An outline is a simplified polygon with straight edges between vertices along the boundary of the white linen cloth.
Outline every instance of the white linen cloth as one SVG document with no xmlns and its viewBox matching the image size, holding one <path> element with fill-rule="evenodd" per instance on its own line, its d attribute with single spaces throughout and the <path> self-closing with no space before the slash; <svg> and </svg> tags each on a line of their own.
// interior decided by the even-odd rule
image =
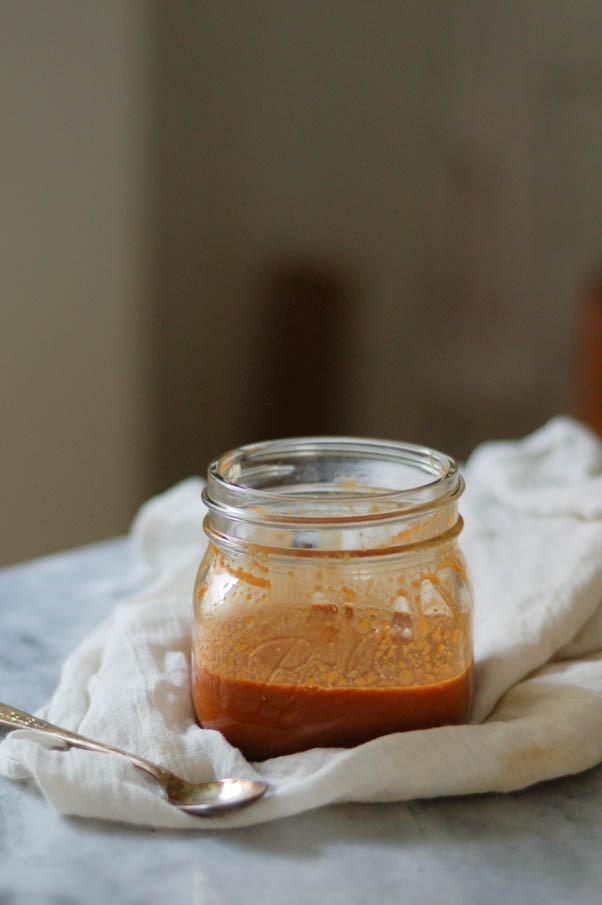
<svg viewBox="0 0 602 905">
<path fill-rule="evenodd" d="M 152 577 L 146 589 L 121 604 L 65 662 L 59 686 L 40 716 L 80 733 L 134 751 L 193 781 L 230 776 L 267 779 L 272 793 L 247 808 L 214 818 L 194 818 L 166 804 L 154 782 L 118 759 L 79 750 L 49 750 L 28 731 L 13 732 L 0 747 L 0 772 L 14 779 L 34 779 L 50 804 L 61 812 L 159 827 L 209 829 L 267 821 L 334 802 L 399 800 L 519 789 L 534 783 L 589 768 L 602 760 L 602 445 L 587 429 L 567 418 L 557 418 L 523 441 L 486 443 L 472 455 L 465 467 L 467 490 L 461 504 L 466 526 L 462 541 L 472 574 L 475 593 L 476 694 L 472 724 L 394 734 L 351 749 L 317 749 L 252 765 L 217 732 L 200 730 L 194 720 L 188 688 L 192 583 L 203 547 L 201 479 L 190 479 L 144 505 L 131 530 Z"/>
</svg>

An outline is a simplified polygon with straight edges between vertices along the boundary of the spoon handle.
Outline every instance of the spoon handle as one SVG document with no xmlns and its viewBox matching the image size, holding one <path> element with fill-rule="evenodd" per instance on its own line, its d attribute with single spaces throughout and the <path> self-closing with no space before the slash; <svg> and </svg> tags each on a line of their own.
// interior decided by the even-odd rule
<svg viewBox="0 0 602 905">
<path fill-rule="evenodd" d="M 19 710 L 6 704 L 0 703 L 0 723 L 11 728 L 17 728 L 35 730 L 54 737 L 67 744 L 103 753 L 126 753 L 86 738 L 75 733 L 47 722 L 31 714 Z"/>
<path fill-rule="evenodd" d="M 6 704 L 0 703 L 0 725 L 5 725 L 14 729 L 26 729 L 38 731 L 62 741 L 68 745 L 100 753 L 116 755 L 126 759 L 138 768 L 151 775 L 154 779 L 163 784 L 172 778 L 172 774 L 163 768 L 144 759 L 118 748 L 98 742 L 45 721 L 31 714 L 19 710 Z"/>
</svg>

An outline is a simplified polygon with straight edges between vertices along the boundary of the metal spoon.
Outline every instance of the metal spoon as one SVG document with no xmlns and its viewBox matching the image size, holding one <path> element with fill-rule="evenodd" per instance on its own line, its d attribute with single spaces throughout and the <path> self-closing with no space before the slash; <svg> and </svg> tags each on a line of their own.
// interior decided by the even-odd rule
<svg viewBox="0 0 602 905">
<path fill-rule="evenodd" d="M 231 779 L 200 783 L 190 783 L 160 766 L 120 749 L 90 739 L 49 723 L 34 716 L 4 704 L 0 703 L 0 724 L 15 728 L 35 730 L 55 738 L 71 746 L 102 753 L 117 755 L 127 760 L 140 770 L 152 776 L 163 788 L 169 803 L 192 815 L 205 816 L 240 807 L 249 804 L 264 795 L 268 788 L 267 784 L 251 780 Z"/>
</svg>

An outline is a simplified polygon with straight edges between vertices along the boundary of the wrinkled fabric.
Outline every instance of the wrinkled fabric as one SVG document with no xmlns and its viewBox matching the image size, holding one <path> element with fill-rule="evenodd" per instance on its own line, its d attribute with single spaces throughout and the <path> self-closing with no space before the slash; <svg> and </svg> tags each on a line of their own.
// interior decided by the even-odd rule
<svg viewBox="0 0 602 905">
<path fill-rule="evenodd" d="M 78 750 L 52 751 L 26 730 L 14 731 L 0 746 L 0 772 L 13 779 L 32 779 L 59 812 L 152 826 L 202 830 L 264 822 L 338 801 L 377 802 L 520 789 L 540 781 L 584 770 L 602 761 L 602 443 L 576 421 L 558 417 L 522 441 L 483 443 L 464 467 L 467 489 L 460 506 L 465 522 L 462 544 L 471 570 L 475 594 L 475 699 L 471 724 L 393 734 L 350 749 L 318 749 L 251 764 L 218 733 L 197 727 L 190 700 L 190 627 L 193 580 L 203 549 L 201 479 L 189 479 L 144 505 L 132 525 L 133 538 L 150 577 L 145 589 L 122 603 L 65 662 L 57 691 L 39 714 L 50 721 L 157 761 L 193 782 L 230 776 L 268 780 L 272 790 L 264 799 L 225 816 L 197 819 L 167 804 L 152 781 L 117 758 Z"/>
</svg>

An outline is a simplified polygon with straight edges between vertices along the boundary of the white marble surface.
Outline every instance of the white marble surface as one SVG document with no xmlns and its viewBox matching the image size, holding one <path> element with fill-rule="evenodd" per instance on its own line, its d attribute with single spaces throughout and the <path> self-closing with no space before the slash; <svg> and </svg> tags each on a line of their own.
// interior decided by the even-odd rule
<svg viewBox="0 0 602 905">
<path fill-rule="evenodd" d="M 255 903 L 296 905 L 398 903 L 428 905 L 500 905 L 515 901 L 519 905 L 598 905 L 602 900 L 602 766 L 591 771 L 508 796 L 491 795 L 394 805 L 348 805 L 325 809 L 278 822 L 221 833 L 158 832 L 57 816 L 32 787 L 0 779 L 0 905 L 31 903 L 104 905 L 111 900 L 122 905 L 161 902 L 201 905 Z M 61 660 L 137 581 L 132 554 L 126 540 L 97 546 L 0 571 L 0 699 L 26 709 L 34 709 L 47 699 L 57 680 Z"/>
</svg>

